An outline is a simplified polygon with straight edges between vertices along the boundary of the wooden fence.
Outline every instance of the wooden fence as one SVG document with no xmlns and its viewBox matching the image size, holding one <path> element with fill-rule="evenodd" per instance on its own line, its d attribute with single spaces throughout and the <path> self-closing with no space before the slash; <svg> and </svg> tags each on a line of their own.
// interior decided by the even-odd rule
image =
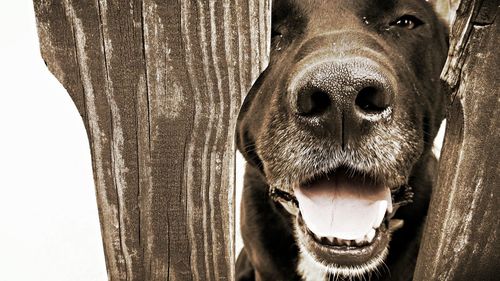
<svg viewBox="0 0 500 281">
<path fill-rule="evenodd" d="M 268 63 L 271 0 L 187 0 L 183 1 L 131 0 L 118 1 L 34 0 L 42 56 L 48 67 L 70 94 L 84 121 L 91 147 L 94 177 L 109 280 L 234 280 L 234 127 L 240 104 L 251 84 Z M 472 276 L 488 277 L 485 273 L 498 272 L 499 254 L 499 147 L 499 53 L 496 49 L 499 45 L 498 2 L 494 0 L 462 0 L 452 34 L 452 47 L 445 77 L 455 91 L 450 100 L 448 125 L 439 182 L 434 195 L 414 280 L 475 280 Z"/>
<path fill-rule="evenodd" d="M 448 60 L 443 73 L 443 78 L 452 88 L 447 115 L 447 127 L 443 149 L 441 156 L 438 182 L 434 190 L 416 270 L 414 280 L 499 280 L 500 272 L 500 167 L 500 53 L 497 49 L 500 45 L 500 2 L 496 0 L 461 0 L 451 32 L 451 45 Z"/>
<path fill-rule="evenodd" d="M 42 56 L 50 70 L 68 91 L 84 121 L 91 147 L 94 177 L 109 280 L 234 280 L 234 143 L 235 123 L 241 102 L 253 81 L 267 65 L 270 17 L 270 2 L 258 0 L 242 1 L 176 1 L 136 0 L 122 1 L 34 0 Z"/>
</svg>

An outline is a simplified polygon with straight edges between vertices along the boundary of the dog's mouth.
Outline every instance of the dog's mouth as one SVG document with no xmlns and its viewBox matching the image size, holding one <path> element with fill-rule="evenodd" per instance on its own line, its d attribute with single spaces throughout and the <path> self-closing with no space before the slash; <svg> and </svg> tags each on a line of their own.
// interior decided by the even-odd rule
<svg viewBox="0 0 500 281">
<path fill-rule="evenodd" d="M 298 184 L 293 189 L 294 195 L 288 194 L 275 190 L 274 198 L 289 205 L 287 209 L 296 215 L 295 227 L 299 245 L 303 252 L 305 251 L 317 262 L 333 273 L 349 275 L 349 270 L 355 268 L 364 271 L 372 270 L 380 264 L 386 256 L 391 233 L 403 226 L 403 220 L 393 218 L 398 207 L 409 202 L 412 194 L 408 186 L 395 187 L 391 188 L 376 180 L 370 175 L 344 167 L 340 167 L 330 172 L 314 175 L 309 179 Z"/>
</svg>

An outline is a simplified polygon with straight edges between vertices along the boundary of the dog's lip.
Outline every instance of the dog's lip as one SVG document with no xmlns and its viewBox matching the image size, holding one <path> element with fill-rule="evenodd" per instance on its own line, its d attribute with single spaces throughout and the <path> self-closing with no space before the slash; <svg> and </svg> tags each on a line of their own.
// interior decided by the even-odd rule
<svg viewBox="0 0 500 281">
<path fill-rule="evenodd" d="M 375 237 L 370 242 L 352 246 L 343 245 L 343 246 L 327 244 L 315 239 L 316 234 L 309 230 L 300 212 L 299 203 L 295 194 L 294 190 L 299 186 L 299 182 L 296 182 L 290 193 L 278 188 L 271 188 L 270 193 L 271 197 L 276 201 L 280 202 L 287 211 L 294 216 L 296 220 L 297 242 L 303 245 L 306 251 L 310 254 L 319 262 L 326 266 L 336 267 L 361 267 L 368 264 L 376 264 L 385 257 L 391 237 L 391 233 L 402 226 L 401 220 L 392 219 L 398 208 L 410 202 L 413 194 L 410 187 L 406 184 L 395 187 L 386 186 L 391 192 L 392 209 L 388 209 L 384 216 L 383 221 L 376 229 Z M 316 184 L 315 181 L 326 174 L 324 173 L 319 173 L 315 176 L 311 177 L 309 181 L 305 181 L 306 184 Z M 373 187 L 382 183 L 377 182 Z"/>
<path fill-rule="evenodd" d="M 344 176 L 354 179 L 360 177 L 364 179 L 362 180 L 368 182 L 372 185 L 381 185 L 385 186 L 384 182 L 377 174 L 372 171 L 362 171 L 352 167 L 354 165 L 344 164 L 336 167 L 325 170 L 319 170 L 304 177 L 300 180 L 296 181 L 295 184 L 298 187 L 303 187 L 314 184 L 314 183 L 325 179 L 326 178 L 335 177 L 339 174 L 344 174 Z"/>
<path fill-rule="evenodd" d="M 372 270 L 381 264 L 388 254 L 389 244 L 393 232 L 402 227 L 404 221 L 393 218 L 397 210 L 402 206 L 411 202 L 413 194 L 409 185 L 405 179 L 400 185 L 394 186 L 384 185 L 391 191 L 392 211 L 387 211 L 380 226 L 376 230 L 375 237 L 369 242 L 365 241 L 353 246 L 341 245 L 331 245 L 339 241 L 334 239 L 333 242 L 323 243 L 325 238 L 315 239 L 318 236 L 308 229 L 306 224 L 302 219 L 299 207 L 299 202 L 294 193 L 295 188 L 300 184 L 297 180 L 291 189 L 282 189 L 277 185 L 271 185 L 270 191 L 270 195 L 273 200 L 280 203 L 293 217 L 296 236 L 296 241 L 305 255 L 312 257 L 314 261 L 319 263 L 326 268 L 334 270 L 346 270 L 353 269 Z M 325 239 L 330 239 L 333 237 L 328 237 Z M 378 182 L 377 184 L 385 184 Z"/>
<path fill-rule="evenodd" d="M 312 173 L 307 176 L 301 176 L 300 178 L 293 181 L 282 180 L 274 180 L 270 185 L 269 194 L 272 199 L 277 202 L 280 202 L 284 205 L 288 205 L 291 207 L 298 207 L 299 205 L 296 197 L 294 193 L 295 188 L 304 186 L 321 177 L 325 176 L 339 168 L 344 168 L 351 169 L 349 165 L 341 165 L 334 169 L 330 168 L 326 170 L 319 170 L 315 173 Z M 375 184 L 386 186 L 391 191 L 393 199 L 393 207 L 398 207 L 412 202 L 413 194 L 412 189 L 408 184 L 408 177 L 396 176 L 393 178 L 385 180 L 372 171 L 362 171 L 361 173 L 373 180 Z M 285 206 L 285 207 L 291 214 L 296 212 L 290 212 L 289 208 Z M 352 171 L 356 171 L 356 169 L 352 169 Z"/>
<path fill-rule="evenodd" d="M 315 238 L 315 236 L 307 227 L 299 213 L 296 217 L 296 222 L 302 237 L 302 242 L 309 253 L 313 255 L 315 259 L 326 266 L 332 266 L 349 267 L 362 266 L 381 256 L 387 248 L 390 241 L 391 233 L 402 226 L 402 220 L 391 219 L 389 215 L 382 225 L 376 230 L 376 234 L 372 241 L 367 244 L 360 246 L 350 246 L 344 245 L 342 246 L 326 244 L 319 241 Z"/>
<path fill-rule="evenodd" d="M 376 229 L 376 233 L 371 242 L 348 246 L 346 245 L 341 246 L 324 243 L 314 238 L 318 237 L 313 232 L 309 230 L 301 215 L 299 207 L 299 203 L 293 191 L 289 193 L 278 188 L 272 188 L 270 192 L 273 199 L 281 203 L 289 213 L 295 217 L 295 223 L 297 230 L 297 242 L 301 244 L 309 254 L 313 256 L 315 260 L 328 267 L 349 268 L 377 264 L 384 259 L 388 251 L 388 246 L 391 239 L 391 233 L 402 227 L 402 220 L 392 219 L 399 207 L 410 202 L 413 194 L 410 187 L 406 184 L 395 187 L 387 187 L 391 190 L 392 196 L 393 208 L 385 214 L 382 224 Z"/>
</svg>

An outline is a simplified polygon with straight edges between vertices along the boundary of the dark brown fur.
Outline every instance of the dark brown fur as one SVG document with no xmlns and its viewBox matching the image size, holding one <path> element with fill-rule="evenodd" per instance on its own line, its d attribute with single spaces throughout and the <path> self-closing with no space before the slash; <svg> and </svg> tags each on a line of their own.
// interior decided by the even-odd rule
<svg viewBox="0 0 500 281">
<path fill-rule="evenodd" d="M 371 276 L 373 280 L 410 280 L 413 272 L 420 234 L 427 208 L 435 172 L 436 160 L 431 152 L 432 143 L 443 117 L 444 87 L 438 76 L 446 58 L 447 46 L 446 28 L 433 11 L 431 5 L 422 0 L 357 0 L 349 1 L 329 0 L 283 0 L 274 2 L 272 19 L 273 31 L 271 58 L 268 67 L 252 88 L 241 109 L 237 129 L 237 146 L 248 162 L 246 173 L 241 210 L 241 230 L 245 246 L 237 262 L 237 280 L 301 280 L 296 270 L 298 250 L 292 230 L 293 217 L 267 195 L 270 186 L 292 193 L 290 185 L 313 174 L 347 164 L 372 175 L 392 187 L 407 183 L 413 187 L 415 194 L 414 203 L 400 209 L 396 216 L 405 220 L 405 226 L 393 235 L 387 261 L 388 270 L 381 270 L 382 274 Z M 393 110 L 390 120 L 373 124 L 334 116 L 327 122 L 314 126 L 302 122 L 290 108 L 290 82 L 299 71 L 310 63 L 323 59 L 325 49 L 328 57 L 367 57 L 388 66 L 395 81 L 397 90 L 392 101 Z M 404 14 L 416 15 L 424 24 L 412 30 L 391 27 L 390 23 Z"/>
</svg>

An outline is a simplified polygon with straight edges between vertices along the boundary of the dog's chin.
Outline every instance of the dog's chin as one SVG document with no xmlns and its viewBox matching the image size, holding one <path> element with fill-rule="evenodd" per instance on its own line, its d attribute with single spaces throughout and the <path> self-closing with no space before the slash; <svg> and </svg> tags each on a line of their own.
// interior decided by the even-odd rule
<svg viewBox="0 0 500 281">
<path fill-rule="evenodd" d="M 325 280 L 317 278 L 318 274 L 326 276 L 360 277 L 371 272 L 376 272 L 383 263 L 388 253 L 388 246 L 390 239 L 390 232 L 384 224 L 377 230 L 375 235 L 370 242 L 365 241 L 358 244 L 355 240 L 345 240 L 333 238 L 320 237 L 312 233 L 305 225 L 299 213 L 294 223 L 295 231 L 295 237 L 298 243 L 300 251 L 299 272 L 306 280 Z"/>
<path fill-rule="evenodd" d="M 377 274 L 380 272 L 380 268 L 384 263 L 384 261 L 388 253 L 388 248 L 386 248 L 377 256 L 366 263 L 350 266 L 343 266 L 336 264 L 327 264 L 324 262 L 318 260 L 314 253 L 311 253 L 303 244 L 299 244 L 300 251 L 299 256 L 297 272 L 302 276 L 303 280 L 307 281 L 326 280 L 331 280 L 326 277 L 335 277 L 348 278 L 362 278 L 367 275 L 370 276 L 374 273 Z"/>
</svg>

